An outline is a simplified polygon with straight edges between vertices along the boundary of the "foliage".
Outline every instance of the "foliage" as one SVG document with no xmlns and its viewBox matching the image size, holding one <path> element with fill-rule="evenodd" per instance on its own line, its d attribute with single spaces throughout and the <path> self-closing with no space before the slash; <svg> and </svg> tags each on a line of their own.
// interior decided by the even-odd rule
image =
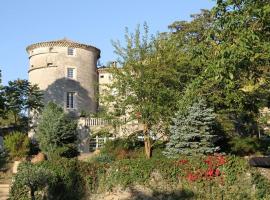
<svg viewBox="0 0 270 200">
<path fill-rule="evenodd" d="M 269 27 L 268 29 L 270 11 L 269 10 L 269 1 L 240 0 L 238 1 L 224 0 L 219 0 L 214 8 L 210 11 L 203 11 L 197 15 L 193 15 L 193 19 L 189 22 L 175 22 L 170 27 L 173 31 L 173 36 L 178 44 L 185 42 L 185 53 L 191 57 L 190 61 L 190 65 L 197 66 L 198 72 L 192 81 L 185 88 L 184 94 L 180 100 L 179 105 L 181 109 L 185 110 L 196 100 L 197 96 L 204 96 L 217 113 L 224 115 L 229 119 L 234 126 L 234 133 L 245 134 L 256 134 L 256 119 L 258 116 L 258 108 L 267 105 L 269 100 L 269 73 L 267 69 L 269 65 Z M 243 115 L 247 117 L 243 120 Z"/>
<path fill-rule="evenodd" d="M 5 168 L 8 162 L 7 159 L 8 161 L 7 156 L 7 155 L 5 151 L 0 151 L 0 170 Z"/>
<path fill-rule="evenodd" d="M 42 102 L 42 98 L 43 94 L 42 93 L 39 89 L 37 85 L 32 85 L 26 80 L 21 80 L 20 79 L 13 81 L 9 81 L 8 86 L 4 86 L 3 88 L 3 92 L 5 101 L 6 110 L 7 110 L 13 113 L 15 126 L 17 123 L 17 119 L 18 121 L 19 114 L 25 114 L 28 112 L 39 112 L 43 105 Z"/>
<path fill-rule="evenodd" d="M 164 157 L 160 159 L 147 159 L 143 158 L 135 159 L 125 159 L 116 161 L 107 166 L 105 172 L 100 174 L 101 178 L 98 178 L 99 192 L 106 191 L 115 187 L 131 187 L 135 185 L 142 185 L 157 191 L 161 191 L 161 188 L 166 191 L 181 187 L 190 191 L 194 194 L 194 198 L 199 199 L 255 199 L 255 194 L 251 191 L 253 187 L 251 174 L 252 169 L 249 168 L 246 161 L 240 157 L 230 156 L 217 155 L 205 157 L 206 156 L 181 157 L 177 159 L 169 159 Z M 267 195 L 261 189 L 262 196 L 266 199 Z M 255 193 L 260 193 L 259 186 L 255 191 Z M 157 187 L 161 184 L 160 188 Z"/>
<path fill-rule="evenodd" d="M 112 133 L 110 133 L 110 130 L 106 128 L 103 128 L 98 131 L 96 132 L 93 132 L 92 137 L 98 136 L 99 137 L 111 137 L 112 135 Z"/>
<path fill-rule="evenodd" d="M 242 156 L 245 155 L 252 154 L 258 152 L 260 149 L 260 143 L 259 139 L 252 137 L 233 137 L 229 142 L 229 143 L 231 147 L 231 152 L 235 154 L 242 155 Z"/>
<path fill-rule="evenodd" d="M 28 163 L 23 164 L 19 166 L 19 171 L 15 177 L 15 181 L 12 186 L 10 193 L 11 199 L 17 200 L 29 199 L 29 188 L 26 187 L 31 187 L 35 192 L 36 199 L 49 199 L 60 200 L 64 199 L 71 200 L 77 200 L 81 199 L 85 196 L 86 190 L 85 185 L 86 177 L 82 176 L 90 174 L 83 173 L 83 169 L 90 173 L 91 166 L 86 170 L 83 164 L 79 165 L 78 161 L 74 159 L 68 159 L 60 157 L 56 157 L 52 160 L 44 161 L 35 165 Z"/>
<path fill-rule="evenodd" d="M 187 178 L 187 180 L 191 182 L 196 181 L 211 180 L 215 178 L 220 178 L 220 181 L 223 181 L 223 177 L 224 178 L 221 170 L 222 168 L 225 164 L 227 162 L 225 156 L 220 155 L 217 155 L 213 156 L 209 156 L 202 161 L 207 165 L 203 168 L 196 169 L 191 172 L 188 170 L 186 178 Z M 188 165 L 188 160 L 187 160 L 183 159 L 185 160 L 180 160 L 179 159 L 178 164 L 182 165 L 186 164 L 188 169 L 191 169 L 189 165 Z"/>
<path fill-rule="evenodd" d="M 161 121 L 165 128 L 173 111 L 176 107 L 176 102 L 179 96 L 179 81 L 178 74 L 173 63 L 171 63 L 169 67 L 167 62 L 171 57 L 170 53 L 165 50 L 171 49 L 166 44 L 167 39 L 165 36 L 159 39 L 157 38 L 148 39 L 148 28 L 146 24 L 142 35 L 138 27 L 133 36 L 133 34 L 126 33 L 126 47 L 122 47 L 119 42 L 113 42 L 113 46 L 115 47 L 115 51 L 120 57 L 121 68 L 112 68 L 112 73 L 115 81 L 109 87 L 114 93 L 108 97 L 111 103 L 118 107 L 116 108 L 114 114 L 119 116 L 119 109 L 121 114 L 127 114 L 131 120 L 137 120 L 144 125 L 145 151 L 147 157 L 151 157 L 151 141 L 149 137 L 150 130 L 154 131 L 153 127 L 159 125 Z"/>
<path fill-rule="evenodd" d="M 269 184 L 270 186 L 269 180 L 268 180 L 264 177 L 258 172 L 254 172 L 252 175 L 252 183 L 255 184 L 256 192 L 255 197 L 256 195 L 256 199 L 268 199 L 270 197 L 270 193 Z"/>
<path fill-rule="evenodd" d="M 110 163 L 115 160 L 115 157 L 114 156 L 102 153 L 103 154 L 99 154 L 94 156 L 89 159 L 88 160 L 89 163 Z"/>
<path fill-rule="evenodd" d="M 30 194 L 32 200 L 38 199 L 42 199 L 47 195 L 45 189 L 45 187 L 49 185 L 50 183 L 54 182 L 54 174 L 49 170 L 45 168 L 26 162 L 19 165 L 18 173 L 15 176 L 14 182 L 12 185 L 10 193 L 10 198 L 11 200 L 15 200 L 30 199 L 29 194 Z"/>
<path fill-rule="evenodd" d="M 3 87 L 0 83 L 0 117 L 4 117 L 6 113 L 4 112 L 6 112 L 5 103 L 4 94 Z"/>
<path fill-rule="evenodd" d="M 176 171 L 175 173 L 176 168 L 172 166 L 173 162 L 166 159 L 166 163 L 164 160 L 152 159 L 141 158 L 137 159 L 127 159 L 119 160 L 111 164 L 111 168 L 108 169 L 104 175 L 103 179 L 100 180 L 100 187 L 104 187 L 105 190 L 110 189 L 116 186 L 120 186 L 125 187 L 135 184 L 146 184 L 153 171 L 161 169 L 161 172 L 164 173 L 164 177 L 170 179 L 175 179 Z"/>
<path fill-rule="evenodd" d="M 117 139 L 107 141 L 104 145 L 101 150 L 101 154 L 102 154 L 113 157 L 112 158 L 112 159 L 116 159 L 131 158 L 132 156 L 136 156 L 134 153 L 135 150 L 139 150 L 143 145 L 142 143 L 135 138 L 133 137 L 128 137 L 126 138 L 115 138 Z"/>
<path fill-rule="evenodd" d="M 37 137 L 39 144 L 41 150 L 45 153 L 49 155 L 53 153 L 58 154 L 62 156 L 71 157 L 77 154 L 77 149 L 76 145 L 77 139 L 77 131 L 76 133 L 77 126 L 77 122 L 64 112 L 62 108 L 55 104 L 50 101 L 44 109 L 38 124 Z"/>
<path fill-rule="evenodd" d="M 8 152 L 10 157 L 13 159 L 19 159 L 24 157 L 27 156 L 30 150 L 30 141 L 26 134 L 19 132 L 14 132 L 10 134 L 5 136 L 4 139 L 4 146 Z"/>
<path fill-rule="evenodd" d="M 45 161 L 39 164 L 39 166 L 47 169 L 55 174 L 55 180 L 53 184 L 49 186 L 48 191 L 48 192 L 51 197 L 51 199 L 58 200 L 66 199 L 69 200 L 77 200 L 81 199 L 85 195 L 85 191 L 83 179 L 83 175 L 80 174 L 79 171 L 78 161 L 75 159 L 69 159 L 55 156 L 52 160 Z"/>
<path fill-rule="evenodd" d="M 161 157 L 148 159 L 143 157 L 130 159 L 123 159 L 107 162 L 80 162 L 75 159 L 57 158 L 40 163 L 35 167 L 49 170 L 53 175 L 53 181 L 49 183 L 43 193 L 47 195 L 50 199 L 81 199 L 94 193 L 100 193 L 115 188 L 124 187 L 131 187 L 137 185 L 141 185 L 152 189 L 157 193 L 164 193 L 168 194 L 173 190 L 182 187 L 186 190 L 192 192 L 194 198 L 201 199 L 263 199 L 267 199 L 269 183 L 260 176 L 253 173 L 253 169 L 249 168 L 245 159 L 234 156 L 213 155 L 209 156 L 191 156 L 193 157 L 182 156 L 176 159 L 169 159 L 165 157 Z M 30 194 L 22 192 L 27 188 L 17 184 L 16 191 L 17 194 Z M 252 187 L 255 183 L 255 189 Z M 42 194 L 40 192 L 35 194 Z"/>
<path fill-rule="evenodd" d="M 180 154 L 192 155 L 203 154 L 210 154 L 217 151 L 219 148 L 214 146 L 214 132 L 213 128 L 215 123 L 215 116 L 212 109 L 207 107 L 206 102 L 201 99 L 196 103 L 195 103 L 190 107 L 188 108 L 186 113 L 178 112 L 173 120 L 173 124 L 170 128 L 171 135 L 169 141 L 166 146 L 166 150 L 164 152 L 165 155 L 169 157 L 174 157 Z"/>
</svg>

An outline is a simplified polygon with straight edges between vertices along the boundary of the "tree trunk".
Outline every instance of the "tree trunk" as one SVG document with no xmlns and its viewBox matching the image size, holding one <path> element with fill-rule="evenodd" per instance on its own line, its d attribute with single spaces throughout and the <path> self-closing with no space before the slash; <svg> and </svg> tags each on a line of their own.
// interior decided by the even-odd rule
<svg viewBox="0 0 270 200">
<path fill-rule="evenodd" d="M 144 138 L 145 154 L 147 158 L 151 158 L 152 154 L 151 140 L 150 139 L 149 133 L 149 129 L 147 124 L 144 124 L 144 131 L 143 129 Z"/>
<path fill-rule="evenodd" d="M 31 200 L 35 200 L 35 194 L 33 193 L 35 193 L 34 189 L 31 188 L 30 191 L 31 196 Z"/>
</svg>

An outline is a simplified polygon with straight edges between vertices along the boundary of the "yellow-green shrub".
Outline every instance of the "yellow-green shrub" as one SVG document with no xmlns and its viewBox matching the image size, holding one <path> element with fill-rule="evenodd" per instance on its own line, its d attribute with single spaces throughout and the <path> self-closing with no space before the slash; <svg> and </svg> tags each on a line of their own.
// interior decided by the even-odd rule
<svg viewBox="0 0 270 200">
<path fill-rule="evenodd" d="M 30 140 L 27 136 L 26 134 L 19 132 L 14 132 L 4 137 L 4 147 L 8 152 L 9 156 L 13 159 L 19 159 L 24 157 L 27 156 L 30 150 Z"/>
</svg>

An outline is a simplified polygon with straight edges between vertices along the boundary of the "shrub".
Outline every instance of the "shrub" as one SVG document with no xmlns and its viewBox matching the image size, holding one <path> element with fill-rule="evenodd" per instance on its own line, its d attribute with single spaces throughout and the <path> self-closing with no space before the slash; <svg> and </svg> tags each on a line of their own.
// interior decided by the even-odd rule
<svg viewBox="0 0 270 200">
<path fill-rule="evenodd" d="M 24 134 L 20 132 L 14 132 L 4 137 L 4 146 L 7 150 L 9 154 L 9 156 L 13 159 L 19 159 L 24 157 L 27 156 L 30 150 L 30 141 L 26 134 Z"/>
<path fill-rule="evenodd" d="M 80 173 L 79 170 L 79 164 L 77 160 L 75 159 L 69 159 L 57 156 L 56 155 L 53 159 L 45 161 L 39 164 L 39 166 L 43 167 L 51 171 L 55 174 L 55 179 L 54 183 L 49 186 L 48 190 L 49 196 L 50 194 L 51 199 L 58 200 L 66 199 L 67 200 L 79 200 L 83 198 L 85 194 L 85 185 L 83 177 Z"/>
<path fill-rule="evenodd" d="M 99 137 L 111 137 L 112 135 L 112 133 L 110 133 L 109 129 L 104 128 L 98 131 L 93 133 L 92 137 L 98 136 Z"/>
<path fill-rule="evenodd" d="M 260 148 L 260 144 L 258 139 L 253 137 L 234 137 L 229 142 L 232 154 L 233 153 L 239 155 L 244 155 L 256 153 L 259 149 Z"/>
<path fill-rule="evenodd" d="M 112 155 L 104 154 L 100 154 L 98 155 L 94 157 L 93 157 L 92 161 L 94 162 L 103 163 L 110 163 L 115 160 L 114 157 L 110 156 Z"/>
<path fill-rule="evenodd" d="M 11 200 L 29 200 L 29 188 L 32 187 L 32 184 L 35 184 L 34 191 L 36 191 L 34 196 L 38 199 L 69 200 L 78 200 L 82 199 L 85 195 L 86 191 L 86 179 L 87 173 L 79 173 L 81 172 L 78 161 L 75 159 L 69 159 L 61 157 L 54 155 L 51 160 L 44 161 L 40 163 L 34 165 L 27 163 L 19 166 L 19 172 L 15 177 L 15 181 L 12 185 L 11 192 L 10 191 Z"/>
<path fill-rule="evenodd" d="M 50 157 L 50 154 L 56 153 L 56 154 L 67 157 L 72 157 L 77 155 L 77 144 L 76 146 L 77 138 L 77 131 L 76 133 L 77 125 L 77 121 L 73 119 L 63 111 L 63 109 L 54 103 L 50 102 L 44 109 L 38 124 L 37 139 L 39 143 L 40 149 Z"/>
<path fill-rule="evenodd" d="M 0 151 L 0 170 L 4 168 L 6 166 L 7 162 L 7 155 L 5 151 Z"/>
<path fill-rule="evenodd" d="M 30 196 L 32 200 L 39 199 L 44 199 L 47 194 L 44 188 L 49 185 L 49 184 L 54 182 L 54 177 L 53 173 L 49 170 L 43 167 L 35 165 L 32 164 L 27 162 L 28 163 L 22 163 L 19 167 L 18 173 L 15 176 L 10 192 L 10 198 L 11 200 L 15 200 L 30 199 Z"/>
<path fill-rule="evenodd" d="M 107 168 L 108 168 L 108 164 L 104 163 L 100 163 L 94 162 L 96 163 L 82 162 L 78 162 L 78 170 L 82 177 L 87 194 L 88 193 L 96 191 L 99 186 L 99 182 L 101 177 L 103 177 L 105 173 Z"/>
<path fill-rule="evenodd" d="M 116 138 L 115 140 L 111 140 L 105 143 L 101 150 L 101 154 L 104 154 L 109 155 L 115 158 L 116 159 L 122 159 L 129 158 L 132 156 L 136 157 L 136 155 L 134 155 L 134 149 L 135 151 L 139 149 L 143 146 L 142 142 L 138 141 L 136 138 L 132 137 L 127 137 L 129 138 Z"/>
<path fill-rule="evenodd" d="M 254 172 L 253 174 L 252 172 L 252 182 L 255 186 L 256 191 L 255 193 L 256 199 L 269 199 L 270 197 L 270 185 L 269 181 L 258 172 Z"/>
</svg>

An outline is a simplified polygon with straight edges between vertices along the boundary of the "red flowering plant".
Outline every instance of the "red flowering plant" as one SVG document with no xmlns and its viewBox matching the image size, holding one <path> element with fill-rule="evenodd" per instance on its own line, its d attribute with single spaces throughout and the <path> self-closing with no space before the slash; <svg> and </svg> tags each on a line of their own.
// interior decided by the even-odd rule
<svg viewBox="0 0 270 200">
<path fill-rule="evenodd" d="M 217 155 L 209 156 L 205 159 L 204 160 L 204 164 L 205 162 L 207 166 L 207 170 L 205 172 L 205 177 L 209 179 L 216 177 L 221 175 L 221 171 L 220 171 L 219 167 L 223 166 L 226 162 L 226 157 L 220 154 L 215 154 Z"/>
<path fill-rule="evenodd" d="M 188 159 L 182 159 L 177 161 L 176 164 L 179 167 L 181 167 L 181 171 L 183 171 L 183 176 L 190 182 L 208 180 L 210 180 L 216 177 L 221 177 L 221 179 L 223 179 L 222 174 L 222 169 L 221 171 L 222 166 L 226 163 L 226 159 L 225 156 L 218 154 L 214 154 L 216 155 L 210 155 L 203 159 L 198 162 L 192 164 Z"/>
</svg>

